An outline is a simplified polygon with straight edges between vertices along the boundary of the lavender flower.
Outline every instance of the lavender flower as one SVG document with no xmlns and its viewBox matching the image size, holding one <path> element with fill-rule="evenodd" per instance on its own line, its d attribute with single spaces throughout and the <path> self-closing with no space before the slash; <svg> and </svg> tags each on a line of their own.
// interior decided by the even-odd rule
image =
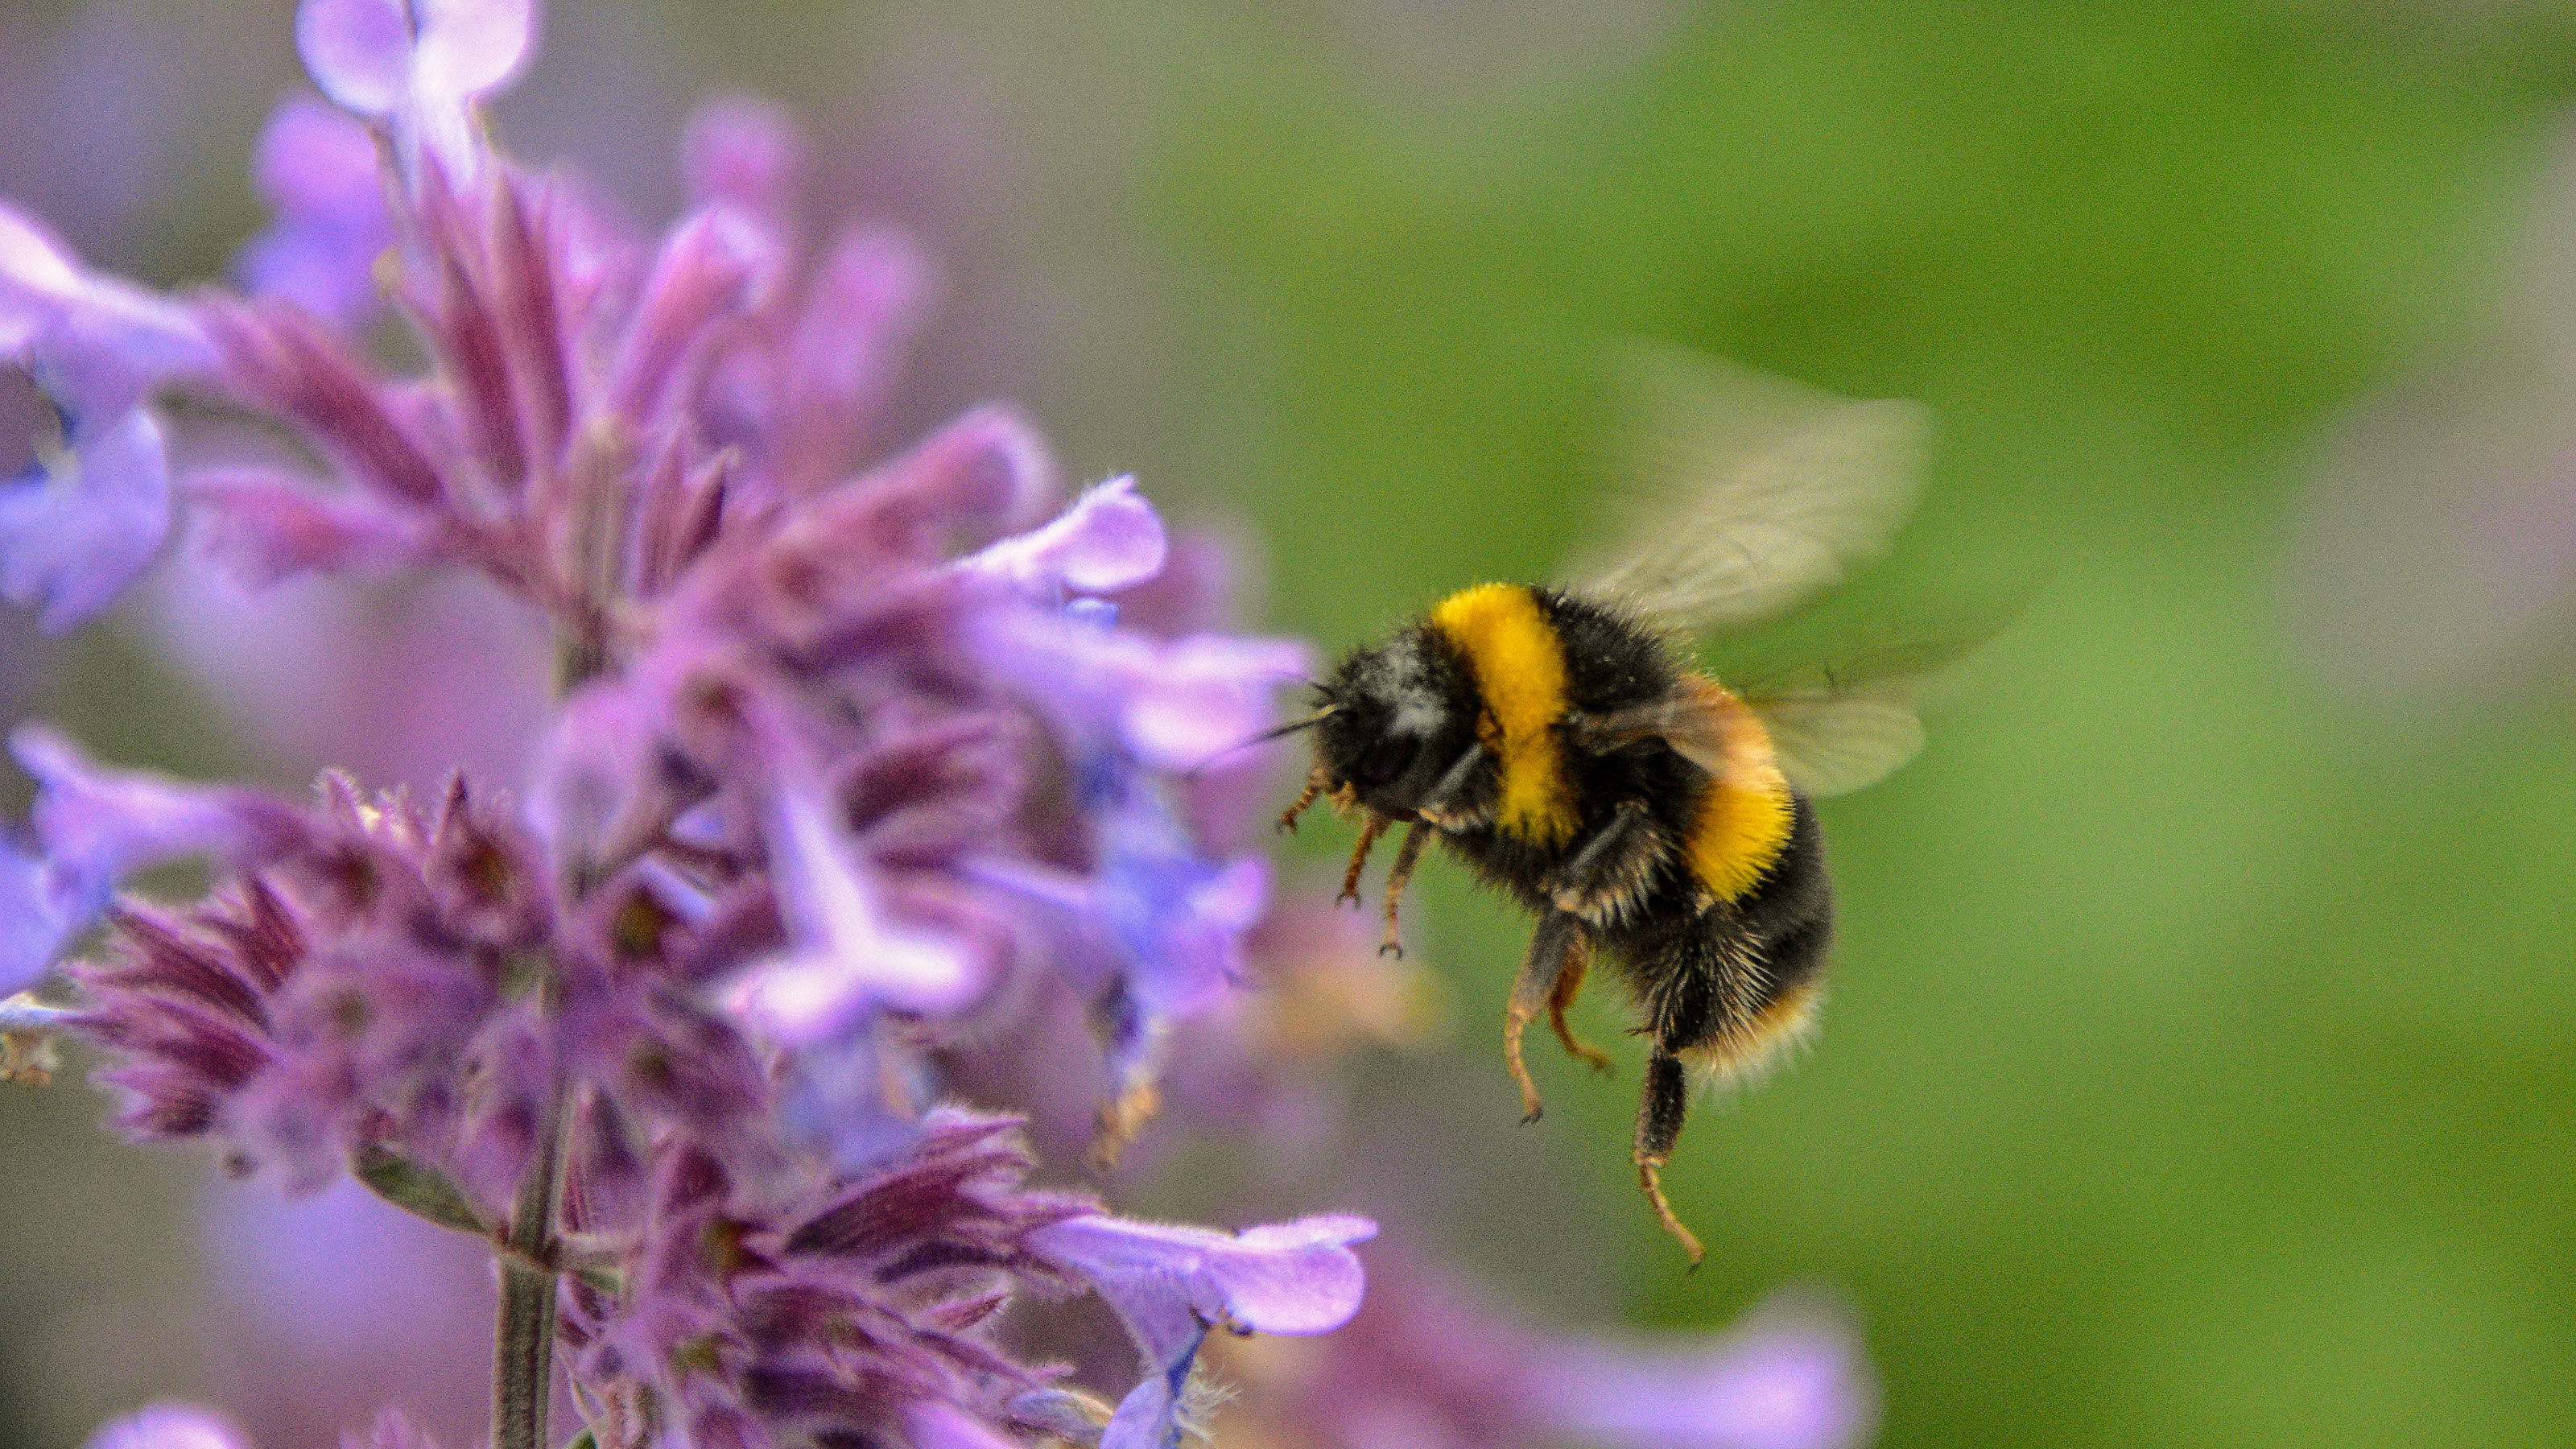
<svg viewBox="0 0 2576 1449">
<path fill-rule="evenodd" d="M 328 776 L 314 805 L 97 769 L 43 733 L 18 746 L 43 784 L 31 848 L 0 856 L 0 940 L 23 979 L 103 911 L 109 940 L 77 966 L 70 1026 L 100 1047 L 130 1135 L 213 1143 L 229 1169 L 309 1193 L 346 1172 L 416 1216 L 490 1241 L 503 1263 L 493 1429 L 503 1449 L 541 1445 L 557 1332 L 601 1444 L 1000 1443 L 1045 1434 L 1167 1445 L 1206 1325 L 1312 1334 L 1357 1308 L 1363 1220 L 1320 1219 L 1234 1235 L 1120 1222 L 1091 1200 L 1028 1190 L 1015 1121 L 945 1108 L 934 1050 L 989 1028 L 986 1008 L 1049 970 L 1098 996 L 1097 969 L 1045 953 L 1020 875 L 1073 889 L 1123 943 L 1114 989 L 1163 1031 L 1229 984 L 1267 885 L 1257 860 L 1210 864 L 1165 803 L 1161 770 L 1252 728 L 1301 650 L 1215 636 L 1169 643 L 1115 628 L 1097 597 L 1149 580 L 1164 561 L 1162 524 L 1127 482 L 1096 489 L 1050 521 L 1056 476 L 1036 433 L 1007 410 L 983 409 L 852 478 L 855 448 L 930 281 L 899 242 L 849 231 L 809 270 L 792 217 L 794 147 L 771 115 L 736 110 L 693 133 L 688 162 L 702 203 L 654 246 L 487 149 L 475 105 L 523 64 L 535 17 L 514 0 L 305 0 L 297 38 L 323 91 L 366 119 L 389 170 L 369 193 L 347 125 L 290 106 L 263 148 L 280 222 L 245 264 L 264 296 L 171 302 L 83 272 L 29 224 L 12 232 L 7 343 L 66 412 L 113 414 L 161 458 L 152 391 L 183 381 L 277 420 L 331 476 L 239 465 L 188 472 L 140 518 L 103 465 L 113 440 L 74 417 L 54 532 L 15 541 L 61 619 L 100 607 L 160 540 L 173 490 L 244 582 L 436 565 L 475 571 L 549 624 L 562 697 L 520 807 L 459 777 L 425 800 Z M 1138 1341 L 1147 1378 L 1114 1415 L 1006 1350 L 995 1329 L 1015 1298 L 1088 1292 L 1111 1301 Z M 354 277 L 372 256 L 432 365 L 421 379 L 380 378 L 345 334 L 368 311 Z M 203 899 L 172 907 L 110 897 L 133 869 L 191 853 L 222 871 Z M 1086 762 L 1076 789 L 1047 773 L 1062 759 Z"/>
</svg>

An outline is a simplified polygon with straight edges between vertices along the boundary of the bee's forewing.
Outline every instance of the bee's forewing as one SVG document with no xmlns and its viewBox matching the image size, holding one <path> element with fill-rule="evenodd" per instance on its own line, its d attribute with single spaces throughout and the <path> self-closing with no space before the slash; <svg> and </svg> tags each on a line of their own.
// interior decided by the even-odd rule
<svg viewBox="0 0 2576 1449">
<path fill-rule="evenodd" d="M 1914 504 L 1930 430 L 1928 409 L 1905 401 L 1854 402 L 1680 349 L 1643 347 L 1624 359 L 1621 370 L 1629 414 L 1616 449 L 1618 481 L 1633 497 L 1626 543 L 1596 566 L 1576 573 L 1591 588 L 1620 598 L 1662 627 L 1684 634 L 1739 629 L 1783 613 L 1883 551 Z"/>
</svg>

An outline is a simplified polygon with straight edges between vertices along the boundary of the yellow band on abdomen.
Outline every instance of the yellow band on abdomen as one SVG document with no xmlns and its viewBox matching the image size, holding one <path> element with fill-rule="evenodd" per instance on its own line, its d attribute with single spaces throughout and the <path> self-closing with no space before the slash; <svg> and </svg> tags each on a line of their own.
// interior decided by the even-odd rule
<svg viewBox="0 0 2576 1449">
<path fill-rule="evenodd" d="M 1571 839 L 1580 825 L 1579 810 L 1565 772 L 1562 747 L 1554 728 L 1569 706 L 1567 668 L 1562 641 L 1528 588 L 1496 582 L 1467 589 L 1442 602 L 1430 614 L 1433 623 L 1469 663 L 1491 727 L 1480 726 L 1480 739 L 1499 761 L 1502 789 L 1496 827 L 1538 844 L 1561 845 Z"/>
<path fill-rule="evenodd" d="M 1700 799 L 1684 844 L 1693 873 L 1719 900 L 1734 901 L 1752 890 L 1779 856 L 1792 832 L 1794 817 L 1786 782 L 1773 770 L 1746 782 L 1713 778 Z"/>
</svg>

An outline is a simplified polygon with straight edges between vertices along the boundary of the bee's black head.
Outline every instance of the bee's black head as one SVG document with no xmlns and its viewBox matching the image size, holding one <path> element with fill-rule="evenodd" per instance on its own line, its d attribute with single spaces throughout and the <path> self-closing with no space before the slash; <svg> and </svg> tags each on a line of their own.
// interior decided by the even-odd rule
<svg viewBox="0 0 2576 1449">
<path fill-rule="evenodd" d="M 1346 655 L 1329 682 L 1319 686 L 1316 756 L 1335 786 L 1352 785 L 1361 803 L 1385 815 L 1408 820 L 1455 760 L 1473 744 L 1479 705 L 1465 663 L 1430 629 L 1417 627 L 1383 644 Z"/>
</svg>

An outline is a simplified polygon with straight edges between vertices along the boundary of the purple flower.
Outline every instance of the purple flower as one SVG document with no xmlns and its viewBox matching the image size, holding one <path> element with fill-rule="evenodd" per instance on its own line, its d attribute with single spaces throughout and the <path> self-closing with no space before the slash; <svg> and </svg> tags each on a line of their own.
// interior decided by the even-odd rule
<svg viewBox="0 0 2576 1449">
<path fill-rule="evenodd" d="M 829 821 L 829 805 L 817 781 L 781 782 L 774 791 L 766 828 L 775 886 L 794 956 L 752 968 L 727 992 L 727 1003 L 757 1029 L 776 1040 L 806 1044 L 840 1035 L 860 1013 L 879 1004 L 917 1012 L 955 1009 L 982 986 L 975 957 L 962 943 L 889 921 L 878 884 L 856 861 Z"/>
<path fill-rule="evenodd" d="M 1198 1228 L 1131 1222 L 1086 1214 L 1031 1232 L 1027 1242 L 1042 1259 L 1086 1280 L 1116 1311 L 1145 1356 L 1146 1377 L 1123 1401 L 1101 1438 L 1101 1449 L 1175 1449 L 1186 1426 L 1189 1378 L 1211 1329 L 1296 1335 L 1326 1334 L 1346 1323 L 1360 1306 L 1364 1274 L 1350 1245 L 1372 1238 L 1377 1228 L 1365 1219 L 1343 1216 L 1309 1218 L 1227 1234 Z"/>
<path fill-rule="evenodd" d="M 235 271 L 252 294 L 284 296 L 345 330 L 360 327 L 380 310 L 382 302 L 375 275 L 376 263 L 395 238 L 386 206 L 375 138 L 362 123 L 300 95 L 283 102 L 272 115 L 253 157 L 256 185 L 275 213 L 275 222 L 242 250 Z"/>
<path fill-rule="evenodd" d="M 97 767 L 59 736 L 37 726 L 25 726 L 11 738 L 12 753 L 40 785 L 32 819 L 37 850 L 31 854 L 0 840 L 0 990 L 13 990 L 40 975 L 58 949 L 98 917 L 120 880 L 152 865 L 203 853 L 245 862 L 288 847 L 300 830 L 296 812 L 249 791 L 192 786 L 147 773 L 110 771 Z"/>
<path fill-rule="evenodd" d="M 88 273 L 42 226 L 0 204 L 0 363 L 27 371 L 46 396 L 55 433 L 32 439 L 35 461 L 13 478 L 0 479 L 0 597 L 38 608 L 45 628 L 60 632 L 96 613 L 157 552 L 170 520 L 170 488 L 161 428 L 138 404 L 153 385 L 204 365 L 203 336 L 184 311 L 128 283 Z"/>
<path fill-rule="evenodd" d="M 247 1442 L 230 1423 L 208 1410 L 184 1403 L 166 1402 L 153 1405 L 102 1426 L 89 1440 L 85 1449 L 247 1449 Z"/>
<path fill-rule="evenodd" d="M 472 103 L 512 80 L 533 51 L 535 16 L 532 0 L 305 0 L 297 12 L 297 46 L 314 80 L 331 99 L 354 113 L 387 119 L 411 171 L 424 155 L 445 168 L 449 181 L 462 182 L 476 175 L 482 151 L 472 131 Z"/>
</svg>

